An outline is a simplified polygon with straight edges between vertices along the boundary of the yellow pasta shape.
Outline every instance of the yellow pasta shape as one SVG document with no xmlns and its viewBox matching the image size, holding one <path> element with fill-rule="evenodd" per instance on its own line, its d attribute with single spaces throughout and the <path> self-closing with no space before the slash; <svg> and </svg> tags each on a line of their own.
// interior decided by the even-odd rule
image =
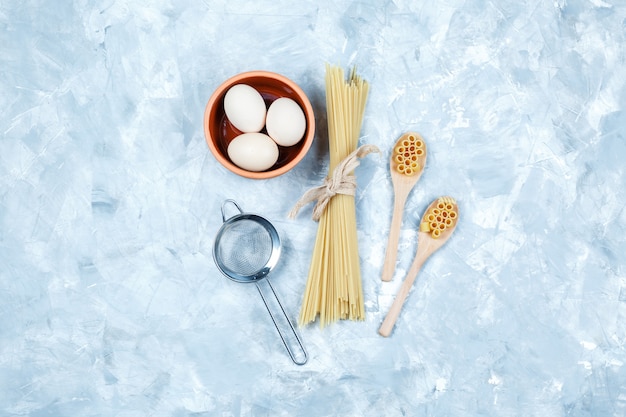
<svg viewBox="0 0 626 417">
<path fill-rule="evenodd" d="M 420 231 L 429 232 L 433 238 L 438 238 L 446 229 L 454 226 L 454 222 L 457 217 L 457 212 L 453 209 L 457 201 L 450 197 L 440 197 L 432 208 L 428 211 L 424 217 L 424 220 L 420 226 Z"/>
<path fill-rule="evenodd" d="M 441 200 L 445 203 L 450 205 L 450 209 L 452 209 L 454 204 L 456 204 L 456 200 L 451 197 L 442 197 Z"/>
<path fill-rule="evenodd" d="M 416 137 L 414 134 L 408 134 L 399 140 L 395 147 L 394 147 L 392 160 L 397 164 L 397 171 L 408 176 L 413 175 L 419 171 L 421 167 L 418 161 L 419 157 L 425 156 L 424 142 Z M 405 164 L 405 168 L 401 169 L 398 167 Z"/>
</svg>

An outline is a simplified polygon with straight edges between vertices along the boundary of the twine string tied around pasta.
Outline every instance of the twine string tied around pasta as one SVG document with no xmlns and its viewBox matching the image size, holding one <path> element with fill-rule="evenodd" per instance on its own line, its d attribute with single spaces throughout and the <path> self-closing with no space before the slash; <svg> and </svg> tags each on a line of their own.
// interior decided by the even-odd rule
<svg viewBox="0 0 626 417">
<path fill-rule="evenodd" d="M 295 218 L 298 212 L 305 206 L 313 201 L 317 201 L 314 207 L 312 217 L 314 221 L 318 221 L 323 213 L 331 198 L 338 194 L 341 194 L 354 196 L 356 192 L 356 176 L 352 173 L 360 163 L 359 159 L 371 153 L 380 153 L 379 148 L 374 145 L 363 145 L 351 153 L 338 164 L 333 171 L 332 176 L 325 179 L 322 185 L 310 189 L 299 199 L 294 207 L 289 214 L 289 218 Z"/>
</svg>

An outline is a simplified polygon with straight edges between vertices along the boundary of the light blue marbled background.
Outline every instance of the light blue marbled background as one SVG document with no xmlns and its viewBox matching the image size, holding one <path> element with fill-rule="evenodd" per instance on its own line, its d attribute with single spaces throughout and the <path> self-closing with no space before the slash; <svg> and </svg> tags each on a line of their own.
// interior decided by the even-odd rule
<svg viewBox="0 0 626 417">
<path fill-rule="evenodd" d="M 0 8 L 0 414 L 4 416 L 513 416 L 623 416 L 626 412 L 626 284 L 625 65 L 626 4 L 610 0 L 501 1 L 447 0 L 440 2 L 392 1 L 86 1 L 61 2 L 4 0 Z M 305 212 L 293 221 L 285 216 L 301 193 L 320 182 L 327 172 L 324 90 L 324 63 L 356 66 L 372 86 L 360 142 L 375 144 L 385 151 L 384 157 L 368 156 L 358 169 L 357 215 L 367 321 L 343 322 L 322 330 L 315 324 L 301 329 L 311 357 L 307 365 L 297 368 L 288 359 L 254 288 L 237 285 L 220 276 L 211 259 L 211 245 L 221 222 L 220 203 L 228 197 L 275 222 L 286 249 L 272 279 L 292 317 L 297 317 L 317 226 Z M 281 177 L 264 181 L 247 180 L 227 172 L 210 155 L 201 130 L 204 107 L 213 90 L 227 77 L 255 68 L 279 72 L 300 84 L 315 105 L 318 128 L 316 144 L 298 168 Z M 417 220 L 428 203 L 442 192 L 458 198 L 462 219 L 452 241 L 425 265 L 391 338 L 378 337 L 377 329 L 415 252 Z M 429 145 L 428 167 L 406 205 L 396 279 L 383 285 L 379 279 L 390 220 L 392 192 L 386 157 L 396 139 L 407 130 L 420 131 Z"/>
</svg>

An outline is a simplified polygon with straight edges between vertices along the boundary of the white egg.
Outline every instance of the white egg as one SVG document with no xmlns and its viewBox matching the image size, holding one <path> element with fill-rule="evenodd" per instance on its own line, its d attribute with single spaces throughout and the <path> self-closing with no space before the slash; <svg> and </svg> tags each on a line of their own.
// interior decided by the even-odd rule
<svg viewBox="0 0 626 417">
<path fill-rule="evenodd" d="M 304 113 L 300 106 L 293 100 L 286 97 L 278 99 L 271 103 L 267 112 L 266 123 L 266 129 L 269 135 L 278 145 L 285 146 L 291 146 L 296 144 L 303 138 L 306 128 L 306 121 Z"/>
<path fill-rule="evenodd" d="M 279 154 L 278 146 L 270 137 L 262 133 L 244 133 L 234 138 L 230 143 L 227 150 L 228 155 L 234 164 L 245 170 L 257 172 L 264 171 L 272 167 L 277 161 Z"/>
<path fill-rule="evenodd" d="M 261 131 L 265 125 L 266 113 L 266 107 L 263 98 L 259 92 L 251 86 L 244 84 L 238 84 L 231 87 L 226 93 L 224 99 L 224 109 L 227 117 L 231 124 L 240 131 L 248 133 Z"/>
</svg>

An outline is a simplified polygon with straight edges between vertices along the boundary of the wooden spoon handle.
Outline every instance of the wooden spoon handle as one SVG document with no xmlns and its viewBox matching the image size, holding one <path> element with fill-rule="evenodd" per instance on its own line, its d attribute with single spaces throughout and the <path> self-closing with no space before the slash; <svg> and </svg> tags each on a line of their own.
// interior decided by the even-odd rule
<svg viewBox="0 0 626 417">
<path fill-rule="evenodd" d="M 386 251 L 386 254 L 382 271 L 382 281 L 391 281 L 394 273 L 397 257 L 399 238 L 402 221 L 404 207 L 407 197 L 405 194 L 398 195 L 396 194 L 394 201 L 394 206 Z"/>
<path fill-rule="evenodd" d="M 404 281 L 401 286 L 391 307 L 379 329 L 379 334 L 385 337 L 390 335 L 402 309 L 402 307 L 410 291 L 420 269 L 427 257 L 422 254 L 423 253 L 418 252 L 410 268 Z"/>
</svg>

